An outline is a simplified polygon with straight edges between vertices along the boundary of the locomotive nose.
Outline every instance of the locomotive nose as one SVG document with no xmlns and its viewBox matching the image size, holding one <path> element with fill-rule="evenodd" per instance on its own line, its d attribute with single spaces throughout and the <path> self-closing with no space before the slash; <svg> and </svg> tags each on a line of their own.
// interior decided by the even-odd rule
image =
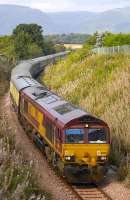
<svg viewBox="0 0 130 200">
<path fill-rule="evenodd" d="M 90 145 L 82 144 L 76 144 L 70 145 L 66 144 L 68 145 L 64 145 L 65 153 L 64 152 L 65 160 L 65 161 L 70 163 L 71 162 L 79 164 L 81 167 L 81 165 L 85 165 L 92 166 L 92 167 L 96 166 L 96 165 L 101 163 L 102 164 L 107 162 L 107 159 L 109 150 L 109 146 L 106 144 L 96 144 Z"/>
<path fill-rule="evenodd" d="M 85 164 L 89 164 L 88 163 L 92 165 L 90 166 L 96 166 L 96 158 L 94 157 L 89 157 L 91 156 L 86 157 L 86 156 L 82 158 L 82 160 Z"/>
</svg>

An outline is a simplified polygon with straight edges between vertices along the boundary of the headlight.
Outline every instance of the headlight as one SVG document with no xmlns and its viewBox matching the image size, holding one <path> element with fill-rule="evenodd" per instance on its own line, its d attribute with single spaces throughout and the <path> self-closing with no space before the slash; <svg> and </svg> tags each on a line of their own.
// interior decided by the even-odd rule
<svg viewBox="0 0 130 200">
<path fill-rule="evenodd" d="M 100 157 L 100 158 L 102 161 L 107 160 L 107 157 L 103 156 Z"/>
<path fill-rule="evenodd" d="M 67 160 L 71 160 L 71 157 L 70 156 L 66 156 L 65 159 Z"/>
<path fill-rule="evenodd" d="M 107 156 L 98 156 L 97 159 L 97 161 L 102 162 L 108 161 L 107 160 Z"/>
<path fill-rule="evenodd" d="M 75 160 L 75 156 L 73 155 L 71 156 L 65 156 L 65 160 L 68 161 L 74 162 Z"/>
</svg>

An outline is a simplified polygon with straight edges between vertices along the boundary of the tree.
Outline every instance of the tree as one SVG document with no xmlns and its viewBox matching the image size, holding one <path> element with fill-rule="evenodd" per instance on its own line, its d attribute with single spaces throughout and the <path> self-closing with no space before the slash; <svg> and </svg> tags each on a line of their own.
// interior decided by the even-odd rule
<svg viewBox="0 0 130 200">
<path fill-rule="evenodd" d="M 45 55 L 54 54 L 56 52 L 54 42 L 53 44 L 52 40 L 48 39 L 45 39 L 44 42 L 44 51 Z"/>
<path fill-rule="evenodd" d="M 43 54 L 43 52 L 41 48 L 36 45 L 38 44 L 32 43 L 29 45 L 28 46 L 28 56 L 29 58 L 42 56 Z"/>
<path fill-rule="evenodd" d="M 22 31 L 18 33 L 17 34 L 17 35 L 14 39 L 14 48 L 16 55 L 17 59 L 27 59 L 28 57 L 28 47 L 31 43 L 31 39 L 29 35 L 27 35 L 29 34 Z"/>
<path fill-rule="evenodd" d="M 106 33 L 104 39 L 104 46 L 110 47 L 111 46 L 119 46 L 126 45 L 130 45 L 130 34 L 124 34 L 122 33 L 118 34 Z"/>
<path fill-rule="evenodd" d="M 33 57 L 40 56 L 44 54 L 43 52 L 44 48 L 44 39 L 42 33 L 42 27 L 36 24 L 20 24 L 13 30 L 14 46 L 15 53 L 17 58 L 20 59 L 25 59 Z"/>
<path fill-rule="evenodd" d="M 36 43 L 39 47 L 43 48 L 44 47 L 44 43 L 43 32 L 42 27 L 36 24 L 21 24 L 17 26 L 13 31 L 13 35 L 17 37 L 18 34 L 22 32 L 24 32 L 24 33 L 29 35 L 32 43 Z"/>
<path fill-rule="evenodd" d="M 10 62 L 11 61 L 15 60 L 14 43 L 13 38 L 12 36 L 1 36 L 0 39 L 0 54 L 2 54 L 6 56 L 8 59 L 9 64 Z"/>
<path fill-rule="evenodd" d="M 52 40 L 45 39 L 44 40 L 42 27 L 36 24 L 19 24 L 13 31 L 14 49 L 14 51 L 17 58 L 18 59 L 26 59 L 34 57 L 39 57 L 37 56 L 52 54 L 56 52 L 57 50 L 59 53 L 60 49 L 62 51 L 63 48 L 59 48 L 59 50 L 56 46 L 56 50 L 54 44 L 52 41 Z"/>
<path fill-rule="evenodd" d="M 91 36 L 90 37 L 87 42 L 88 45 L 92 46 L 96 45 L 97 35 L 98 37 L 98 32 L 96 32 Z"/>
</svg>

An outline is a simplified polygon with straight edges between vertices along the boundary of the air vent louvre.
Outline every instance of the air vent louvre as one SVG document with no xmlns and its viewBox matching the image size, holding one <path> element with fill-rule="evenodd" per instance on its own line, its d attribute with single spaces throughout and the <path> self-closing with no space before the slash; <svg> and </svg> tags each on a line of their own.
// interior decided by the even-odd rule
<svg viewBox="0 0 130 200">
<path fill-rule="evenodd" d="M 38 93 L 35 92 L 31 94 L 37 98 L 34 100 L 37 100 L 48 96 L 49 95 L 48 92 L 44 92 Z"/>
<path fill-rule="evenodd" d="M 67 103 L 65 104 L 64 104 L 54 108 L 55 111 L 62 115 L 63 115 L 70 112 L 74 110 L 76 108 L 72 105 Z"/>
</svg>

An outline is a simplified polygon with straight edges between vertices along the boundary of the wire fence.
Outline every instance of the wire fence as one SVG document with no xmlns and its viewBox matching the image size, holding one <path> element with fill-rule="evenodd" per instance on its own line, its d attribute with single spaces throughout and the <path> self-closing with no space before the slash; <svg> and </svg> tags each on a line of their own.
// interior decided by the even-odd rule
<svg viewBox="0 0 130 200">
<path fill-rule="evenodd" d="M 92 50 L 94 53 L 101 54 L 116 54 L 117 53 L 130 54 L 130 45 L 126 45 L 122 46 L 118 46 L 108 47 L 104 47 L 96 48 Z"/>
</svg>

